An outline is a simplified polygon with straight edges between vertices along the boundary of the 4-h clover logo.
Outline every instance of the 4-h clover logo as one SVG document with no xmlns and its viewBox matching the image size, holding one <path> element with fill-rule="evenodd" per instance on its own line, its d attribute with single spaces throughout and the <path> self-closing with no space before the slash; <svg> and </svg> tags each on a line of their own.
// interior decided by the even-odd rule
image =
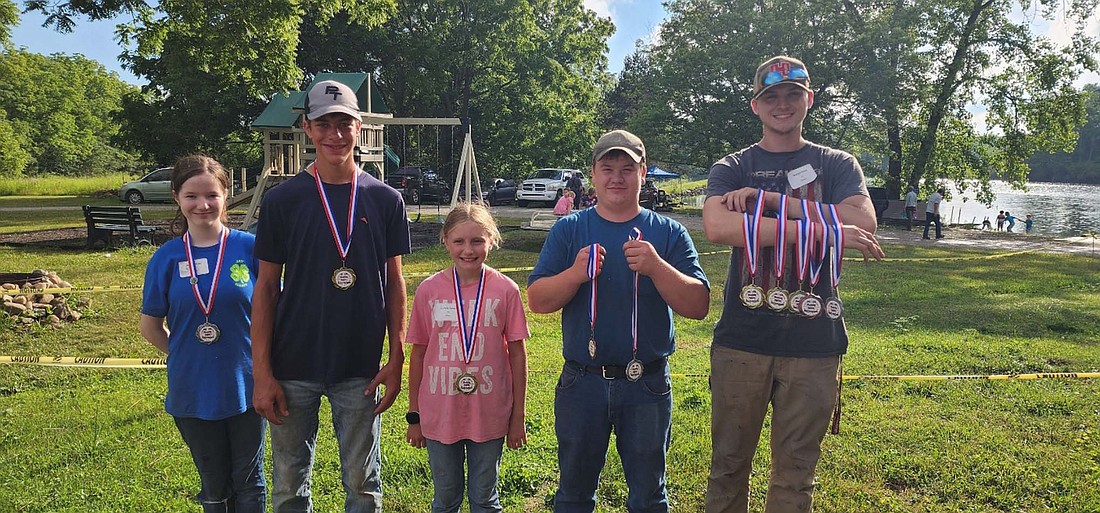
<svg viewBox="0 0 1100 513">
<path fill-rule="evenodd" d="M 230 267 L 230 277 L 238 287 L 246 287 L 250 280 L 250 274 L 247 266 L 243 260 L 239 260 Z"/>
</svg>

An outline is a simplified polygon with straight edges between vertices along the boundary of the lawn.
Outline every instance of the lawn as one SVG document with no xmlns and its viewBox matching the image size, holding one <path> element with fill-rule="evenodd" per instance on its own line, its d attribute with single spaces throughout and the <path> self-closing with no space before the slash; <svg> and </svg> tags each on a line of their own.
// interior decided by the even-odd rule
<svg viewBox="0 0 1100 513">
<path fill-rule="evenodd" d="M 845 382 L 842 433 L 826 438 L 815 500 L 819 512 L 1100 511 L 1100 380 L 1043 380 L 1031 381 Z M 846 262 L 842 287 L 852 344 L 844 362 L 845 374 L 1005 374 L 1031 372 L 1097 371 L 1100 367 L 1100 274 L 1096 258 L 1033 253 L 1001 258 L 982 250 L 892 246 L 885 249 L 896 260 L 879 263 Z M 0 478 L 0 512 L 111 512 L 198 511 L 189 498 L 197 491 L 198 480 L 186 449 L 162 405 L 166 390 L 164 370 L 109 370 L 0 365 Z M 711 313 L 704 321 L 677 320 L 678 350 L 671 361 L 673 372 L 688 375 L 674 379 L 674 425 L 668 471 L 670 497 L 676 511 L 701 512 L 709 464 L 709 395 L 706 378 L 711 330 L 720 313 L 728 252 L 701 257 L 713 285 Z M 531 315 L 528 447 L 505 452 L 501 486 L 506 511 L 548 511 L 557 473 L 552 409 L 553 387 L 561 364 L 559 315 Z M 85 294 L 91 301 L 88 314 L 80 322 L 57 329 L 13 330 L 0 320 L 0 355 L 154 357 L 159 355 L 136 332 L 140 292 Z M 77 285 L 128 285 L 140 283 L 150 248 L 64 252 L 0 247 L 0 273 L 48 268 Z M 427 511 L 432 491 L 425 453 L 403 443 L 405 395 L 383 419 L 383 470 L 387 511 L 420 512 Z M 336 451 L 330 427 L 322 425 L 313 488 L 317 511 L 338 511 L 342 503 Z M 490 254 L 490 264 L 501 269 L 533 265 L 545 233 L 506 231 L 505 247 Z M 612 450 L 599 488 L 600 511 L 624 511 L 626 491 L 619 459 Z M 407 256 L 405 269 L 409 274 L 436 271 L 449 263 L 441 248 L 428 248 Z M 752 477 L 754 511 L 761 511 L 769 458 L 766 428 Z M 700 252 L 724 250 L 694 233 Z M 525 290 L 526 271 L 509 274 Z M 422 277 L 409 277 L 410 297 Z"/>
</svg>

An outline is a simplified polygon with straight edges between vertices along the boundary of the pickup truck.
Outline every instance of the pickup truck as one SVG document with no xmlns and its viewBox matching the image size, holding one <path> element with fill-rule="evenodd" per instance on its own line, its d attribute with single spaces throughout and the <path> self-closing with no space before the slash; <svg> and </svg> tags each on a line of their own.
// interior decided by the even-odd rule
<svg viewBox="0 0 1100 513">
<path fill-rule="evenodd" d="M 532 201 L 546 202 L 552 206 L 563 194 L 567 183 L 574 173 L 582 173 L 578 170 L 570 169 L 545 168 L 536 170 L 525 178 L 518 186 L 515 198 L 518 206 L 525 207 Z"/>
<path fill-rule="evenodd" d="M 429 201 L 441 204 L 448 202 L 452 192 L 451 185 L 432 168 L 420 166 L 405 166 L 386 176 L 385 182 L 402 194 L 407 204 L 418 205 Z"/>
</svg>

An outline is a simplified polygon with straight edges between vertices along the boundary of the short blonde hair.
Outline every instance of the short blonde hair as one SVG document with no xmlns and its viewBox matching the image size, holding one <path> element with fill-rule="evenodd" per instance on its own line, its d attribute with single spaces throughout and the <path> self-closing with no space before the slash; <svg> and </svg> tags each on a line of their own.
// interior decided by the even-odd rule
<svg viewBox="0 0 1100 513">
<path fill-rule="evenodd" d="M 447 215 L 440 232 L 440 242 L 444 244 L 448 232 L 456 226 L 465 222 L 472 222 L 478 225 L 488 233 L 490 246 L 495 248 L 500 246 L 502 238 L 494 218 L 486 207 L 480 203 L 471 203 L 459 202 Z"/>
</svg>

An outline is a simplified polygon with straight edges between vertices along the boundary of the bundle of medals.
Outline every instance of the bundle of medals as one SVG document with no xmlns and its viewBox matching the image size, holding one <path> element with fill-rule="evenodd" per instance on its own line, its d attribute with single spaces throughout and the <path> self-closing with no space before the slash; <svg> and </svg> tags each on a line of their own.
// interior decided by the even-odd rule
<svg viewBox="0 0 1100 513">
<path fill-rule="evenodd" d="M 775 232 L 774 259 L 774 285 L 766 292 L 757 282 L 760 230 L 767 192 L 758 190 L 753 211 L 743 216 L 743 229 L 745 240 L 744 256 L 750 277 L 749 283 L 741 289 L 740 296 L 743 305 L 754 310 L 765 305 L 777 313 L 786 311 L 810 318 L 817 318 L 823 313 L 830 319 L 839 320 L 843 313 L 843 305 L 839 297 L 838 285 L 840 280 L 844 238 L 842 221 L 835 205 L 800 200 L 804 217 L 796 220 L 795 265 L 798 281 L 798 288 L 792 292 L 785 289 L 782 284 L 787 254 L 787 196 L 780 193 Z M 827 256 L 830 260 L 831 295 L 826 300 L 814 292 Z M 817 223 L 811 219 L 811 212 L 816 215 Z"/>
</svg>

